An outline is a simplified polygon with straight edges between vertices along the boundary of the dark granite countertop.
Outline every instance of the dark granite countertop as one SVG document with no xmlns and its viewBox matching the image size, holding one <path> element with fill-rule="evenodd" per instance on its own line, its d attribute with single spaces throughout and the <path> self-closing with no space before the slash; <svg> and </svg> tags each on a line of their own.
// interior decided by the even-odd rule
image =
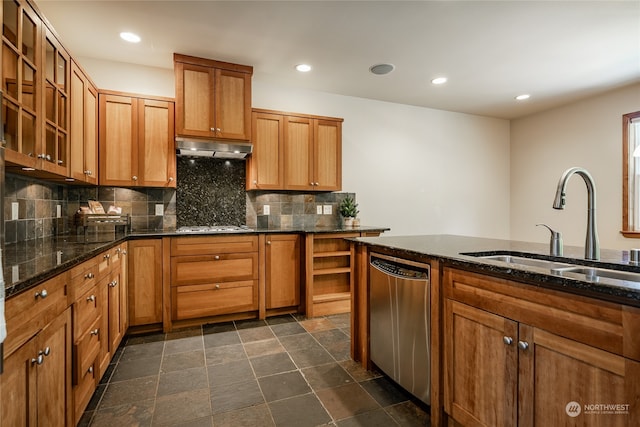
<svg viewBox="0 0 640 427">
<path fill-rule="evenodd" d="M 542 255 L 546 259 L 573 264 L 601 267 L 640 273 L 640 266 L 630 265 L 628 261 L 629 251 L 601 249 L 601 256 L 599 261 L 584 260 L 584 247 L 564 246 L 564 257 L 550 257 L 548 244 L 450 235 L 426 235 L 422 236 L 387 236 L 352 239 L 359 244 L 369 245 L 373 250 L 378 247 L 390 250 L 398 257 L 406 255 L 436 259 L 448 265 L 476 271 L 538 286 L 596 298 L 603 300 L 640 307 L 640 283 L 599 277 L 597 281 L 589 281 L 586 276 L 575 273 L 553 273 L 548 269 L 508 263 L 500 261 L 484 259 L 464 254 L 473 253 L 481 253 L 488 255 L 510 252 L 526 257 L 531 254 Z"/>
<path fill-rule="evenodd" d="M 185 236 L 221 235 L 238 233 L 181 233 L 174 231 L 140 231 L 127 234 L 118 233 L 90 234 L 86 243 L 83 235 L 63 235 L 46 239 L 38 239 L 5 245 L 2 252 L 2 257 L 5 287 L 5 298 L 9 298 L 34 286 L 41 282 L 62 272 L 128 239 L 155 238 Z M 291 229 L 250 229 L 239 234 L 284 233 L 336 233 L 359 232 L 382 232 L 390 229 L 383 227 L 362 226 L 355 228 L 327 227 L 315 227 Z"/>
</svg>

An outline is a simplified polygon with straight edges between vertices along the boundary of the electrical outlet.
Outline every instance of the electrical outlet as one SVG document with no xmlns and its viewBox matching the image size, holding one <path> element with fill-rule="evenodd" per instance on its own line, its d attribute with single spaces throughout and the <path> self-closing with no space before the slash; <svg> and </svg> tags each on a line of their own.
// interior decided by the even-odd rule
<svg viewBox="0 0 640 427">
<path fill-rule="evenodd" d="M 56 218 L 61 218 L 61 205 L 56 205 Z"/>
<path fill-rule="evenodd" d="M 163 204 L 155 204 L 155 215 L 158 216 L 163 216 L 164 214 L 164 208 Z"/>
<path fill-rule="evenodd" d="M 270 215 L 270 205 L 264 205 L 263 208 L 263 215 Z"/>
<path fill-rule="evenodd" d="M 317 205 L 316 213 L 319 215 L 322 215 L 323 210 L 322 205 Z"/>
<path fill-rule="evenodd" d="M 323 208 L 323 214 L 326 215 L 331 215 L 332 213 L 332 205 L 324 205 Z"/>
<path fill-rule="evenodd" d="M 18 202 L 12 202 L 11 207 L 11 219 L 13 220 L 17 220 L 19 216 L 19 206 Z"/>
<path fill-rule="evenodd" d="M 18 281 L 19 279 L 19 266 L 17 265 L 13 265 L 12 268 L 12 282 L 14 283 Z"/>
</svg>

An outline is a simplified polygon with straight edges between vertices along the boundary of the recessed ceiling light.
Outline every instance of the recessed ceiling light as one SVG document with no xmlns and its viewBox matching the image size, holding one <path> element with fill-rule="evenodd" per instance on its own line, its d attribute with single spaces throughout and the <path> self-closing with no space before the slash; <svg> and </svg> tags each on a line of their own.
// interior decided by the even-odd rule
<svg viewBox="0 0 640 427">
<path fill-rule="evenodd" d="M 521 101 L 526 100 L 530 98 L 530 95 L 528 94 L 522 94 L 515 97 L 516 100 Z"/>
<path fill-rule="evenodd" d="M 131 43 L 137 43 L 141 41 L 141 38 L 137 34 L 129 32 L 120 32 L 120 37 L 124 40 Z"/>
<path fill-rule="evenodd" d="M 431 83 L 435 85 L 440 85 L 446 83 L 448 79 L 445 77 L 438 77 L 431 80 Z"/>
<path fill-rule="evenodd" d="M 302 72 L 308 72 L 311 70 L 311 66 L 307 64 L 299 64 L 295 67 L 297 71 Z"/>
<path fill-rule="evenodd" d="M 382 64 L 378 64 L 374 65 L 369 68 L 370 72 L 377 75 L 385 75 L 391 73 L 395 68 L 394 64 L 383 63 Z"/>
</svg>

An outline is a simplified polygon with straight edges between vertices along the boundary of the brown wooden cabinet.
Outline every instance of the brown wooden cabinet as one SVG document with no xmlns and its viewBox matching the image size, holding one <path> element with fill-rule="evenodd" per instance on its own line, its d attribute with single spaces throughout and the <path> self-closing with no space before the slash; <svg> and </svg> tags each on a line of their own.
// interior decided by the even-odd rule
<svg viewBox="0 0 640 427">
<path fill-rule="evenodd" d="M 635 403 L 640 395 L 640 386 L 636 380 L 640 374 L 640 354 L 627 330 L 640 314 L 637 310 L 581 297 L 568 297 L 560 293 L 527 288 L 523 285 L 445 267 L 444 280 L 445 299 L 444 310 L 444 359 L 445 379 L 444 398 L 445 410 L 455 421 L 463 425 L 486 426 L 516 426 L 583 425 L 638 426 L 640 410 Z M 625 404 L 625 414 L 589 413 L 589 404 Z M 582 413 L 576 413 L 576 406 Z"/>
<path fill-rule="evenodd" d="M 222 315 L 258 311 L 258 237 L 254 235 L 235 235 L 233 236 L 202 236 L 180 237 L 171 239 L 171 316 L 173 321 L 178 321 Z"/>
<path fill-rule="evenodd" d="M 159 239 L 136 239 L 128 242 L 127 258 L 128 272 L 128 287 L 129 325 L 133 327 L 155 325 L 163 322 L 162 310 L 163 306 L 162 279 L 163 241 Z"/>
<path fill-rule="evenodd" d="M 71 115 L 70 146 L 70 177 L 75 180 L 94 185 L 98 184 L 98 94 L 97 89 L 90 79 L 76 63 L 72 60 L 71 65 L 70 90 Z"/>
<path fill-rule="evenodd" d="M 176 187 L 175 172 L 176 162 L 174 132 L 174 102 L 164 98 L 143 98 L 133 95 L 108 92 L 99 92 L 99 143 L 100 163 L 99 167 L 100 185 L 162 187 Z"/>
<path fill-rule="evenodd" d="M 342 156 L 341 133 L 342 119 L 254 109 L 252 115 L 254 152 L 248 159 L 246 189 L 272 189 L 306 191 L 339 191 L 342 186 Z"/>
<path fill-rule="evenodd" d="M 176 89 L 176 135 L 200 138 L 210 138 L 234 140 L 249 140 L 251 135 L 251 81 L 253 67 L 182 55 L 174 53 L 174 62 Z"/>
<path fill-rule="evenodd" d="M 265 307 L 267 315 L 293 311 L 299 311 L 301 286 L 301 239 L 299 234 L 268 234 L 262 237 L 264 242 L 265 274 Z"/>
</svg>

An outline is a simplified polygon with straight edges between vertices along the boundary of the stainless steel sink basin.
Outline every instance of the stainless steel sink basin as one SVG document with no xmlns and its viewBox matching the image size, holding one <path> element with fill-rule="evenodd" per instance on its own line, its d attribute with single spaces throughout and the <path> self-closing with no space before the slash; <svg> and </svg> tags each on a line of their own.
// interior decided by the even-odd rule
<svg viewBox="0 0 640 427">
<path fill-rule="evenodd" d="M 485 256 L 480 256 L 479 258 L 490 260 L 494 260 L 503 262 L 511 264 L 516 264 L 526 266 L 542 268 L 547 269 L 556 269 L 563 268 L 572 267 L 572 264 L 558 262 L 549 260 L 532 258 L 510 255 L 487 255 Z"/>
<path fill-rule="evenodd" d="M 571 266 L 567 267 L 557 268 L 552 269 L 553 273 L 560 275 L 567 273 L 574 273 L 584 275 L 588 281 L 597 281 L 601 278 L 605 278 L 640 283 L 640 273 L 636 273 L 595 267 L 582 266 Z"/>
</svg>

